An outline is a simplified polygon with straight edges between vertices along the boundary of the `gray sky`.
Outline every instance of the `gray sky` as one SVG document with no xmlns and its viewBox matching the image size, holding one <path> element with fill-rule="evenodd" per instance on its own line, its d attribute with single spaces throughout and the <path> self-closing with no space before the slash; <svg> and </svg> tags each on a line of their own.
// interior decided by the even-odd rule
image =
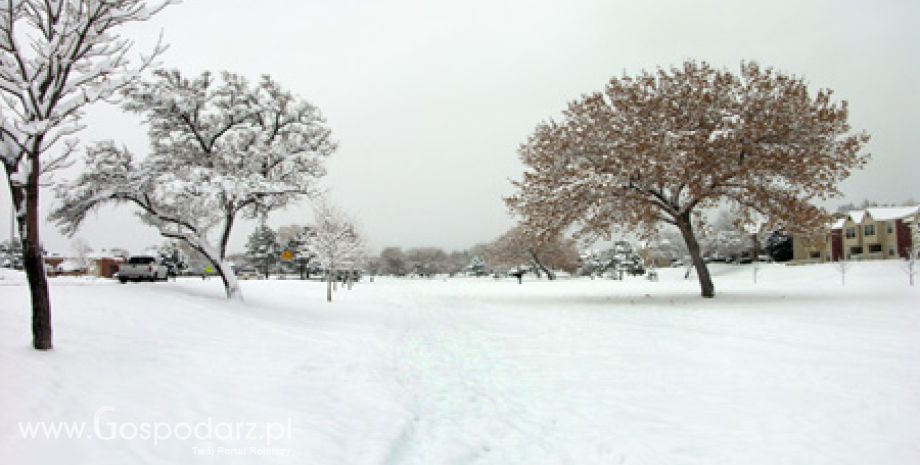
<svg viewBox="0 0 920 465">
<path fill-rule="evenodd" d="M 567 102 L 585 93 L 601 89 L 610 76 L 679 63 L 688 57 L 735 69 L 743 58 L 806 77 L 812 88 L 829 87 L 850 103 L 852 126 L 868 130 L 873 138 L 866 149 L 874 155 L 868 166 L 841 186 L 848 200 L 902 201 L 911 197 L 920 201 L 920 156 L 918 61 L 920 2 L 908 0 L 856 1 L 707 1 L 659 0 L 654 2 L 602 0 L 535 1 L 309 0 L 189 0 L 130 30 L 140 52 L 149 50 L 161 30 L 170 48 L 162 62 L 189 74 L 210 70 L 231 70 L 252 78 L 267 73 L 323 110 L 341 148 L 329 161 L 324 185 L 331 189 L 333 200 L 358 220 L 373 247 L 433 245 L 455 250 L 494 238 L 512 224 L 500 197 L 511 192 L 510 180 L 523 172 L 515 150 L 539 121 L 560 114 Z M 89 219 L 78 234 L 96 248 L 124 247 L 135 252 L 161 241 L 152 229 L 139 223 L 128 207 L 107 207 Z M 109 106 L 92 108 L 80 137 L 85 141 L 114 138 L 139 153 L 146 153 L 146 136 L 137 119 Z M 307 203 L 274 214 L 269 221 L 272 226 L 310 221 Z M 70 253 L 70 241 L 46 223 L 42 239 L 51 251 Z M 230 249 L 240 251 L 253 224 L 238 223 Z M 0 195 L 0 224 L 9 224 L 9 193 L 5 188 Z M 43 215 L 50 211 L 54 194 L 44 190 Z"/>
</svg>

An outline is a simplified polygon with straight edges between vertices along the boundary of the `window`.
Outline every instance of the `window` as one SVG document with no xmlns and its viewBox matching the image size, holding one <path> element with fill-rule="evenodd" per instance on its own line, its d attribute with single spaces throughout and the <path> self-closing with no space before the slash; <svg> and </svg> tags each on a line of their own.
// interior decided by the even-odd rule
<svg viewBox="0 0 920 465">
<path fill-rule="evenodd" d="M 813 258 L 820 258 L 821 256 L 821 255 L 820 251 L 813 251 L 810 253 L 810 257 Z"/>
<path fill-rule="evenodd" d="M 863 252 L 863 247 L 861 246 L 854 246 L 850 248 L 850 253 L 854 255 L 862 254 Z"/>
<path fill-rule="evenodd" d="M 893 256 L 895 255 L 895 251 L 893 247 L 889 247 L 889 256 Z"/>
<path fill-rule="evenodd" d="M 864 225 L 864 235 L 867 236 L 874 236 L 875 234 L 875 226 L 874 224 Z"/>
<path fill-rule="evenodd" d="M 846 238 L 851 239 L 856 237 L 856 229 L 852 227 L 850 228 L 846 228 Z"/>
<path fill-rule="evenodd" d="M 882 249 L 882 248 L 881 244 L 870 244 L 868 247 L 868 251 L 871 253 L 881 253 Z"/>
<path fill-rule="evenodd" d="M 893 223 L 888 223 L 887 226 L 887 233 L 889 234 L 893 234 L 894 230 L 894 228 Z"/>
</svg>

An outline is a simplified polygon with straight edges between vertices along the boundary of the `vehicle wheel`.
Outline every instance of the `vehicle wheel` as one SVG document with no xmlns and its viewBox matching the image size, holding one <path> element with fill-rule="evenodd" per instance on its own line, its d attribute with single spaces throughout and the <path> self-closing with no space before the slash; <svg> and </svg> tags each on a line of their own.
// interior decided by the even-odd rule
<svg viewBox="0 0 920 465">
<path fill-rule="evenodd" d="M 126 284 L 128 280 L 125 278 L 119 278 L 119 282 L 122 284 Z"/>
</svg>

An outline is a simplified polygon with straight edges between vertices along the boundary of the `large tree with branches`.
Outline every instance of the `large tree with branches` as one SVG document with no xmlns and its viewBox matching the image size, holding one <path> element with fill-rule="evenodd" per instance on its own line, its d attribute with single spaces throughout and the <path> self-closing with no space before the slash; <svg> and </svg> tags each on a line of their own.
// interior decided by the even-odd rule
<svg viewBox="0 0 920 465">
<path fill-rule="evenodd" d="M 805 80 L 751 62 L 742 63 L 739 74 L 692 60 L 680 66 L 611 79 L 603 92 L 588 94 L 570 103 L 560 120 L 541 123 L 518 151 L 527 169 L 506 204 L 522 217 L 524 227 L 537 236 L 549 237 L 573 226 L 579 234 L 609 237 L 613 229 L 627 229 L 652 237 L 663 223 L 676 226 L 686 242 L 704 297 L 714 297 L 715 290 L 696 237 L 705 209 L 728 204 L 743 222 L 796 233 L 814 233 L 829 222 L 828 214 L 811 202 L 839 195 L 836 185 L 866 163 L 869 156 L 859 153 L 869 135 L 850 130 L 847 102 L 833 102 L 831 90 L 809 91 Z"/>
<path fill-rule="evenodd" d="M 515 226 L 504 233 L 488 246 L 489 260 L 492 264 L 507 269 L 511 269 L 527 265 L 538 278 L 545 273 L 548 280 L 554 280 L 556 276 L 554 269 L 558 269 L 571 273 L 577 270 L 579 263 L 579 256 L 575 241 L 564 237 L 561 233 L 548 238 L 539 238 L 529 235 L 527 230 L 521 226 Z"/>
<path fill-rule="evenodd" d="M 112 96 L 120 89 L 134 80 L 139 70 L 146 68 L 163 49 L 159 44 L 150 56 L 142 57 L 138 66 L 132 68 L 127 56 L 133 42 L 117 33 L 126 24 L 146 20 L 173 1 L 109 0 L 2 0 L 0 4 L 0 156 L 5 170 L 23 251 L 23 259 L 31 294 L 33 345 L 38 350 L 52 349 L 52 332 L 48 291 L 40 242 L 39 219 L 39 197 L 41 176 L 63 165 L 78 143 L 72 137 L 83 127 L 80 123 L 86 106 Z M 55 147 L 59 150 L 55 155 L 49 154 Z"/>
<path fill-rule="evenodd" d="M 234 273 L 225 261 L 229 239 L 236 219 L 241 215 L 251 218 L 261 217 L 296 200 L 316 194 L 315 181 L 325 174 L 324 161 L 337 147 L 318 108 L 296 97 L 265 75 L 254 85 L 238 75 L 225 72 L 216 77 L 208 72 L 189 80 L 176 71 L 159 70 L 152 81 L 136 84 L 127 89 L 125 108 L 143 115 L 149 126 L 151 154 L 138 161 L 130 151 L 110 141 L 98 143 L 87 150 L 85 172 L 77 179 L 59 188 L 60 205 L 50 216 L 67 234 L 73 234 L 90 211 L 104 204 L 115 202 L 136 205 L 144 221 L 157 228 L 162 236 L 181 240 L 206 257 L 222 277 L 228 299 L 241 297 Z"/>
</svg>

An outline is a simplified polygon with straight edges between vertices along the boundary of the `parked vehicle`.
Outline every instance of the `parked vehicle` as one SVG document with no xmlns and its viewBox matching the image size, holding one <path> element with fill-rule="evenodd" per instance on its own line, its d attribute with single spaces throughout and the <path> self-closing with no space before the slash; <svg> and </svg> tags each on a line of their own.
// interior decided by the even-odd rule
<svg viewBox="0 0 920 465">
<path fill-rule="evenodd" d="M 233 270 L 237 278 L 241 280 L 254 279 L 260 279 L 264 276 L 260 273 L 253 267 L 239 266 L 241 267 L 234 267 Z"/>
<path fill-rule="evenodd" d="M 130 256 L 127 263 L 120 265 L 116 276 L 122 284 L 128 281 L 151 281 L 166 280 L 168 276 L 168 267 L 160 263 L 156 257 L 147 255 Z"/>
</svg>

